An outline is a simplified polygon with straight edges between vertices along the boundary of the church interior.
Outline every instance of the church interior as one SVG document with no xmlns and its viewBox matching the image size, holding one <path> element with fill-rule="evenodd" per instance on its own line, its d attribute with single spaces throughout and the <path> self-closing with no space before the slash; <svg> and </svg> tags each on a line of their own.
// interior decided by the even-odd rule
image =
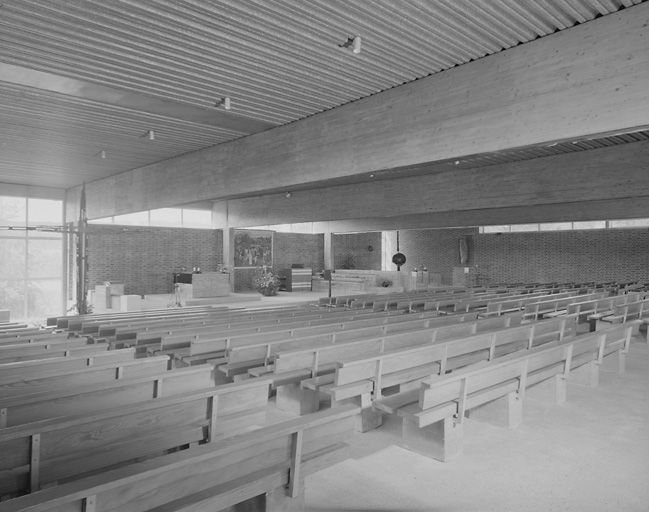
<svg viewBox="0 0 649 512">
<path fill-rule="evenodd" d="M 360 3 L 325 0 L 118 0 L 7 0 L 0 7 L 0 512 L 401 511 L 645 511 L 649 500 L 649 371 L 649 2 L 642 0 L 368 0 Z"/>
</svg>

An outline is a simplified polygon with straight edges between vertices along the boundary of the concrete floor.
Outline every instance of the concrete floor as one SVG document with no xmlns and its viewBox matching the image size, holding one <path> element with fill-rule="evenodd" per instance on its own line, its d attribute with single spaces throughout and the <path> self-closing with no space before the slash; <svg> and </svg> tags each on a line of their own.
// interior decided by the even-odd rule
<svg viewBox="0 0 649 512">
<path fill-rule="evenodd" d="M 528 397 L 524 407 L 523 425 L 513 430 L 470 419 L 464 425 L 464 454 L 452 462 L 442 463 L 398 446 L 400 425 L 395 421 L 387 421 L 380 429 L 364 434 L 358 434 L 352 439 L 349 459 L 309 477 L 306 482 L 306 500 L 309 512 L 340 511 L 363 511 L 500 512 L 511 511 L 540 512 L 557 511 L 624 512 L 649 511 L 649 347 L 638 335 L 632 343 L 625 375 L 615 373 L 615 361 L 607 361 L 600 375 L 600 384 L 596 389 L 570 384 L 567 403 L 557 406 Z"/>
</svg>

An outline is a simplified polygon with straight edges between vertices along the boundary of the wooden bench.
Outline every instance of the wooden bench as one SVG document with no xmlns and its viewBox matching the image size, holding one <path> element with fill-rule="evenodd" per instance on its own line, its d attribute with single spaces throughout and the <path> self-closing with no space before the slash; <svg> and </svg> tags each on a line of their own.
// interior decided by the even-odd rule
<svg viewBox="0 0 649 512">
<path fill-rule="evenodd" d="M 8 337 L 4 338 L 0 338 L 0 346 L 14 344 L 27 344 L 42 341 L 48 341 L 53 342 L 78 339 L 88 339 L 84 338 L 70 337 L 67 332 L 60 332 L 44 331 L 42 330 L 37 333 L 33 333 Z"/>
<path fill-rule="evenodd" d="M 598 293 L 584 294 L 575 296 L 547 299 L 534 302 L 529 302 L 525 304 L 523 318 L 528 319 L 537 320 L 549 314 L 556 316 L 557 313 L 567 313 L 567 309 L 570 304 L 574 302 L 599 299 L 608 296 L 607 292 L 596 292 Z"/>
<path fill-rule="evenodd" d="M 91 366 L 133 360 L 135 355 L 134 349 L 122 349 L 118 350 L 98 352 L 91 355 L 86 355 L 62 357 L 57 357 L 39 360 L 13 362 L 0 364 L 0 383 L 7 382 L 11 382 L 26 378 L 43 377 L 60 374 L 64 372 Z"/>
<path fill-rule="evenodd" d="M 228 307 L 208 305 L 209 306 L 188 306 L 181 308 L 173 308 L 157 309 L 133 312 L 122 312 L 78 315 L 70 315 L 51 317 L 47 318 L 47 326 L 74 331 L 79 329 L 83 321 L 122 319 L 140 319 L 160 317 L 168 318 L 168 317 L 204 311 L 227 311 Z"/>
<path fill-rule="evenodd" d="M 155 457 L 188 444 L 207 442 L 265 424 L 269 380 L 256 379 L 240 383 L 229 384 L 109 409 L 99 412 L 38 421 L 0 430 L 0 495 L 34 492 L 44 486 L 81 477 L 102 470 L 134 462 L 142 458 Z"/>
<path fill-rule="evenodd" d="M 436 327 L 449 324 L 473 320 L 474 315 L 440 317 L 417 313 L 368 321 L 364 320 L 348 322 L 313 335 L 305 336 L 293 336 L 287 339 L 267 340 L 261 343 L 245 344 L 231 344 L 227 350 L 228 361 L 234 363 L 246 361 L 260 361 L 267 365 L 272 363 L 276 354 L 282 351 L 298 350 L 331 344 L 376 337 L 397 332 L 418 330 Z"/>
<path fill-rule="evenodd" d="M 405 444 L 423 451 L 434 458 L 444 461 L 453 459 L 462 452 L 462 428 L 466 417 L 482 417 L 490 419 L 500 415 L 500 421 L 512 429 L 522 422 L 522 408 L 527 388 L 547 382 L 552 386 L 552 400 L 556 403 L 563 403 L 566 399 L 566 381 L 585 368 L 588 378 L 587 384 L 594 386 L 597 382 L 593 378 L 606 355 L 618 353 L 622 362 L 628 350 L 632 326 L 622 328 L 576 337 L 568 341 L 551 343 L 528 351 L 514 353 L 501 358 L 468 366 L 446 375 L 434 375 L 423 381 L 420 388 L 410 402 L 390 403 L 390 397 L 374 404 L 383 412 L 396 413 L 403 418 L 402 432 Z M 623 363 L 619 367 L 623 372 Z"/>
<path fill-rule="evenodd" d="M 412 321 L 424 326 L 428 320 L 437 322 L 437 316 L 433 313 L 422 313 L 394 315 L 385 314 L 371 314 L 371 318 L 352 316 L 349 321 L 332 324 L 325 323 L 282 331 L 271 331 L 231 337 L 208 339 L 199 337 L 191 342 L 188 350 L 173 351 L 175 356 L 181 359 L 183 364 L 190 364 L 192 360 L 202 361 L 223 357 L 219 370 L 229 379 L 237 375 L 246 373 L 249 368 L 269 363 L 275 352 L 274 345 L 286 343 L 295 347 L 334 343 L 338 340 L 354 338 L 357 333 L 360 337 L 370 331 L 376 332 L 406 330 Z"/>
<path fill-rule="evenodd" d="M 641 319 L 646 316 L 649 309 L 649 299 L 645 299 L 637 301 L 614 305 L 610 311 L 605 311 L 593 314 L 588 316 L 589 321 L 594 321 L 596 325 L 596 330 L 602 323 L 622 323 L 636 319 Z"/>
<path fill-rule="evenodd" d="M 574 302 L 568 305 L 566 309 L 566 314 L 574 314 L 578 315 L 578 321 L 589 321 L 591 332 L 596 330 L 596 316 L 588 320 L 589 316 L 604 312 L 610 312 L 615 305 L 619 305 L 634 301 L 640 298 L 638 294 L 633 293 L 624 295 L 617 295 L 598 299 Z M 560 316 L 550 314 L 549 316 Z"/>
<path fill-rule="evenodd" d="M 4 363 L 61 357 L 76 356 L 85 355 L 90 356 L 97 353 L 109 350 L 109 345 L 105 343 L 95 344 L 88 344 L 87 340 L 83 339 L 67 340 L 58 341 L 52 340 L 43 342 L 25 343 L 6 345 L 0 345 L 0 364 Z"/>
<path fill-rule="evenodd" d="M 527 303 L 538 302 L 541 297 L 546 297 L 553 300 L 563 298 L 579 296 L 579 290 L 570 290 L 568 291 L 552 293 L 539 296 L 535 294 L 530 294 L 511 299 L 507 297 L 501 300 L 494 300 L 489 302 L 484 310 L 480 314 L 480 316 L 488 317 L 489 316 L 497 316 L 508 312 L 517 311 L 523 309 Z"/>
<path fill-rule="evenodd" d="M 5 502 L 0 504 L 1 512 L 41 512 L 101 510 L 105 512 L 180 512 L 222 510 L 240 503 L 260 506 L 254 510 L 279 511 L 304 510 L 304 477 L 346 458 L 348 451 L 346 442 L 353 433 L 354 418 L 358 408 L 351 407 L 325 411 L 263 428 L 209 444 L 109 471 Z"/>
<path fill-rule="evenodd" d="M 425 353 L 425 347 L 434 344 L 439 344 L 444 340 L 457 339 L 473 335 L 477 332 L 495 332 L 508 326 L 511 318 L 501 317 L 496 319 L 467 322 L 408 332 L 394 334 L 372 339 L 343 343 L 307 350 L 279 352 L 271 373 L 265 375 L 270 376 L 277 391 L 277 406 L 282 409 L 301 414 L 318 409 L 320 392 L 328 394 L 334 402 L 354 396 L 360 397 L 361 401 L 368 402 L 363 395 L 367 384 L 363 378 L 359 385 L 357 395 L 350 395 L 350 391 L 358 389 L 353 386 L 344 387 L 344 398 L 338 396 L 338 375 L 346 361 L 362 360 L 369 358 L 376 360 L 381 359 L 385 353 L 393 354 L 397 351 L 420 346 Z M 530 328 L 525 328 L 525 342 L 528 342 Z M 417 366 L 416 355 L 411 366 Z M 371 365 L 374 370 L 377 364 L 375 360 Z M 334 371 L 335 375 L 327 375 Z"/>
<path fill-rule="evenodd" d="M 317 382 L 306 380 L 301 383 L 302 387 L 313 391 L 312 400 L 319 401 L 319 394 L 329 395 L 332 404 L 352 398 L 360 398 L 363 409 L 369 408 L 373 402 L 382 400 L 384 389 L 398 387 L 397 394 L 403 394 L 404 398 L 395 398 L 391 400 L 412 399 L 412 389 L 417 389 L 421 380 L 433 374 L 443 375 L 448 372 L 479 361 L 489 361 L 507 354 L 524 349 L 530 350 L 535 347 L 555 341 L 559 341 L 575 335 L 574 318 L 564 318 L 544 321 L 450 340 L 445 342 L 399 350 L 393 350 L 372 356 L 339 361 L 333 377 L 329 381 L 322 379 Z M 367 420 L 370 429 L 378 420 L 367 411 Z"/>
<path fill-rule="evenodd" d="M 55 417 L 69 416 L 77 414 L 90 414 L 103 410 L 162 397 L 173 396 L 214 386 L 213 368 L 210 364 L 188 368 L 165 370 L 147 375 L 88 384 L 81 388 L 73 386 L 29 394 L 18 394 L 11 398 L 0 398 L 0 429 Z"/>
<path fill-rule="evenodd" d="M 99 383 L 113 381 L 117 379 L 143 377 L 154 375 L 167 370 L 169 366 L 169 356 L 156 356 L 143 359 L 133 359 L 105 364 L 100 364 L 75 370 L 71 370 L 64 368 L 57 373 L 51 373 L 46 376 L 35 373 L 23 373 L 6 378 L 0 374 L 0 400 L 10 400 L 15 397 L 27 397 L 34 394 L 62 391 L 68 389 L 82 389 Z"/>
</svg>

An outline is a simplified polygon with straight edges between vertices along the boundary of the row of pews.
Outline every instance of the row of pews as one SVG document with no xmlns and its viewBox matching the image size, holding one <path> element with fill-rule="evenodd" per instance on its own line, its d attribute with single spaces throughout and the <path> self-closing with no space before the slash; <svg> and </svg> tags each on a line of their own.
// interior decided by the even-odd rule
<svg viewBox="0 0 649 512">
<path fill-rule="evenodd" d="M 346 440 L 354 431 L 355 406 L 282 421 L 268 421 L 269 380 L 259 379 L 216 385 L 214 367 L 207 364 L 176 368 L 168 354 L 140 357 L 135 348 L 115 348 L 107 341 L 84 334 L 84 321 L 116 322 L 125 318 L 101 318 L 97 315 L 91 318 L 62 319 L 57 331 L 48 329 L 51 345 L 68 346 L 67 354 L 54 351 L 49 356 L 31 360 L 34 347 L 42 345 L 27 333 L 12 332 L 0 342 L 0 489 L 0 510 L 219 510 L 250 501 L 267 511 L 301 509 L 304 477 L 340 459 L 346 451 Z M 90 354 L 73 354 L 72 349 L 83 345 L 98 350 Z M 170 311 L 168 325 L 172 326 L 184 316 L 178 311 Z M 147 324 L 152 318 L 150 313 L 140 319 Z M 2 355 L 11 352 L 11 362 Z M 128 322 L 139 321 L 131 316 Z"/>
<path fill-rule="evenodd" d="M 304 477 L 345 457 L 349 436 L 381 426 L 385 414 L 403 420 L 403 440 L 443 461 L 460 454 L 463 422 L 490 407 L 504 408 L 508 426 L 518 425 L 525 395 L 550 386 L 555 403 L 566 399 L 565 382 L 582 378 L 594 386 L 599 368 L 608 355 L 616 355 L 622 372 L 632 336 L 649 316 L 645 292 L 627 290 L 621 296 L 602 286 L 438 290 L 376 296 L 358 296 L 343 303 L 240 310 L 204 307 L 121 314 L 53 318 L 39 333 L 16 327 L 0 335 L 0 511 L 118 510 L 139 511 L 221 510 L 241 503 L 259 510 L 302 510 Z"/>
</svg>

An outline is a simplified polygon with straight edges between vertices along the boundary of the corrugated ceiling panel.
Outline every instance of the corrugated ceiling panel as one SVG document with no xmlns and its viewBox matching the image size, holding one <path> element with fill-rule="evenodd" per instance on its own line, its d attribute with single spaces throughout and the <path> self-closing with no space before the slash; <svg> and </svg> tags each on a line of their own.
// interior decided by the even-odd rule
<svg viewBox="0 0 649 512">
<path fill-rule="evenodd" d="M 35 68 L 87 79 L 99 83 L 210 107 L 217 97 L 230 96 L 236 113 L 279 123 L 291 121 L 534 39 L 614 11 L 625 5 L 619 0 L 567 0 L 559 3 L 548 0 L 441 0 L 437 2 L 394 0 L 351 2 L 335 0 L 262 0 L 201 2 L 197 1 L 125 0 L 121 2 L 53 0 L 25 0 L 4 4 L 0 60 L 27 63 Z M 353 35 L 362 35 L 363 51 L 355 56 L 337 46 Z"/>
<path fill-rule="evenodd" d="M 17 0 L 0 3 L 0 61 L 125 91 L 213 110 L 217 98 L 231 97 L 233 114 L 276 124 L 287 123 L 532 40 L 641 2 L 642 0 L 375 0 L 352 2 L 344 0 L 142 0 Z M 38 183 L 43 175 L 50 180 L 53 173 L 46 172 L 47 162 L 56 161 L 61 174 L 59 186 L 68 187 L 77 184 L 81 175 L 87 181 L 244 136 L 246 134 L 71 97 L 3 86 L 0 90 L 0 114 L 5 122 L 0 131 L 5 140 L 0 157 L 0 181 L 20 181 L 10 169 L 24 170 L 22 182 Z M 156 147 L 139 144 L 138 134 L 154 127 L 166 142 Z M 357 56 L 339 46 L 352 36 L 362 36 L 362 51 Z M 110 163 L 87 159 L 105 146 L 112 156 Z M 21 164 L 20 153 L 31 153 L 41 159 Z M 620 136 L 610 143 L 624 143 L 636 139 Z"/>
</svg>

